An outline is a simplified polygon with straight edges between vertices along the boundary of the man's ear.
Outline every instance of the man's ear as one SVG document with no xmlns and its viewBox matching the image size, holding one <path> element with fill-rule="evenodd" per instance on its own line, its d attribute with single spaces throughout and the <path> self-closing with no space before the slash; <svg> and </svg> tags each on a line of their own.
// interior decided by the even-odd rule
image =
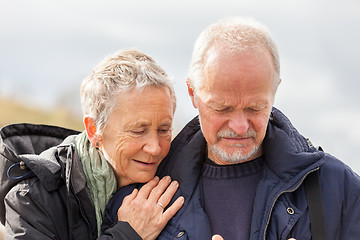
<svg viewBox="0 0 360 240">
<path fill-rule="evenodd" d="M 274 93 L 274 99 L 277 92 L 278 88 L 282 81 L 282 80 L 280 77 L 276 83 L 276 86 L 274 86 L 274 91 L 273 95 Z"/>
<path fill-rule="evenodd" d="M 192 101 L 193 106 L 196 108 L 197 108 L 197 105 L 195 99 L 194 90 L 192 86 L 191 86 L 189 82 L 189 78 L 187 76 L 186 81 L 186 82 L 188 89 L 188 93 Z"/>
<path fill-rule="evenodd" d="M 93 119 L 87 116 L 85 116 L 84 119 L 84 123 L 87 134 L 88 137 L 90 141 L 94 147 L 99 148 L 100 141 L 99 136 L 97 133 L 97 129 L 93 120 Z"/>
</svg>

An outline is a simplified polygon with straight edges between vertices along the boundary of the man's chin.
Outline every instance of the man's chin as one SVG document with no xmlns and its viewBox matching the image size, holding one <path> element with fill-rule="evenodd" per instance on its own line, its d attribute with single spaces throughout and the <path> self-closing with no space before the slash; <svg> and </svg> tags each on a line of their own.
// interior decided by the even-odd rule
<svg viewBox="0 0 360 240">
<path fill-rule="evenodd" d="M 241 149 L 237 150 L 231 149 L 226 149 L 226 150 L 215 145 L 216 146 L 213 146 L 209 149 L 215 157 L 225 163 L 232 164 L 239 163 L 249 161 L 261 156 L 261 149 L 258 147 L 254 147 L 251 149 Z"/>
</svg>

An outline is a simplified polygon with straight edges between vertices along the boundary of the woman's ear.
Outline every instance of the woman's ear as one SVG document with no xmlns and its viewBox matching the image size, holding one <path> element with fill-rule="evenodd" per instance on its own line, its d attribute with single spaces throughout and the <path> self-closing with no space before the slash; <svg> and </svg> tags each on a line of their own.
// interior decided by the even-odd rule
<svg viewBox="0 0 360 240">
<path fill-rule="evenodd" d="M 97 134 L 97 129 L 93 120 L 93 119 L 87 116 L 85 116 L 84 119 L 84 123 L 87 134 L 88 137 L 91 143 L 95 148 L 99 148 L 100 144 L 99 134 Z"/>
</svg>

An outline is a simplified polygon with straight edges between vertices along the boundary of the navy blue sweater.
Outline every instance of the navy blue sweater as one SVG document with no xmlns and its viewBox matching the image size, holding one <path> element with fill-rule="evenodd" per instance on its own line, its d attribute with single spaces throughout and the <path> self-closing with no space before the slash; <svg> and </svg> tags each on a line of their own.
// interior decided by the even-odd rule
<svg viewBox="0 0 360 240">
<path fill-rule="evenodd" d="M 225 239 L 249 239 L 250 233 L 252 210 L 256 192 L 257 185 L 261 177 L 261 171 L 263 162 L 261 157 L 252 161 L 238 164 L 228 165 L 217 165 L 210 160 L 206 161 L 203 167 L 202 174 L 203 194 L 204 210 L 209 218 L 212 234 L 219 234 Z"/>
</svg>

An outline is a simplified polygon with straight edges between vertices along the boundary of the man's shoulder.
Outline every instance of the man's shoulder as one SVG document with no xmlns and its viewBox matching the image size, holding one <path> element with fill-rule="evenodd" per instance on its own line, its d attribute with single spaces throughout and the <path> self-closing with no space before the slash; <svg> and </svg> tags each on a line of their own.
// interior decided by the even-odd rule
<svg viewBox="0 0 360 240">
<path fill-rule="evenodd" d="M 105 210 L 104 217 L 107 220 L 103 224 L 104 227 L 107 228 L 114 223 L 118 221 L 118 219 L 117 212 L 120 207 L 121 206 L 123 201 L 126 196 L 130 195 L 135 188 L 139 189 L 144 185 L 141 183 L 133 183 L 135 184 L 128 185 L 123 187 L 116 192 L 110 200 L 107 205 Z"/>
<path fill-rule="evenodd" d="M 325 208 L 328 209 L 334 206 L 342 206 L 344 211 L 350 211 L 351 207 L 356 212 L 360 211 L 359 207 L 354 208 L 354 204 L 357 205 L 360 203 L 360 178 L 358 174 L 354 172 L 351 168 L 337 158 L 327 153 L 325 153 L 323 157 L 324 163 L 319 170 L 319 175 L 322 194 L 322 199 L 323 199 Z"/>
<path fill-rule="evenodd" d="M 358 174 L 354 171 L 346 164 L 345 163 L 334 156 L 328 153 L 325 153 L 323 157 L 324 160 L 324 164 L 322 165 L 320 169 L 320 173 L 323 173 L 324 177 L 333 178 L 333 179 L 338 181 L 340 179 L 346 181 L 352 181 L 358 185 L 358 186 L 360 190 L 360 178 Z"/>
<path fill-rule="evenodd" d="M 177 147 L 184 145 L 190 141 L 194 136 L 195 134 L 201 130 L 198 116 L 196 116 L 184 126 L 184 127 L 176 136 L 172 142 L 171 145 L 172 148 Z"/>
<path fill-rule="evenodd" d="M 158 171 L 158 173 L 163 173 L 165 168 L 168 167 L 169 163 L 174 163 L 174 161 L 179 155 L 183 150 L 184 148 L 189 149 L 190 153 L 195 145 L 202 144 L 198 142 L 205 142 L 203 135 L 201 131 L 198 115 L 189 122 L 185 125 L 185 126 L 173 140 L 172 139 L 171 146 L 169 152 L 162 162 L 159 166 Z"/>
</svg>

